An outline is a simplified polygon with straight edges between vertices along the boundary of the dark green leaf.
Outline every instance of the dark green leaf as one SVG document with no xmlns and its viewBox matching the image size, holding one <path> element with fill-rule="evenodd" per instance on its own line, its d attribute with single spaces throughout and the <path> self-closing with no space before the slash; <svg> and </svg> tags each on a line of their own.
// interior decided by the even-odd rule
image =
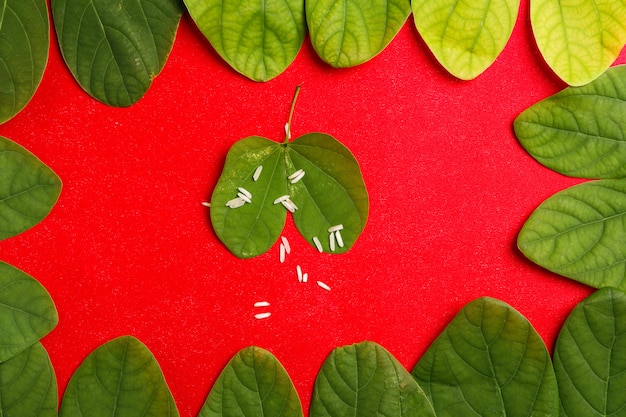
<svg viewBox="0 0 626 417">
<path fill-rule="evenodd" d="M 49 35 L 49 20 L 46 0 L 0 0 L 0 60 L 3 64 L 0 68 L 0 123 L 7 121 L 23 109 L 30 100 L 40 83 L 47 63 L 50 40 Z"/>
<path fill-rule="evenodd" d="M 196 24 L 222 58 L 237 71 L 249 78 L 258 81 L 267 81 L 279 75 L 292 63 L 303 43 L 306 31 L 303 0 L 185 0 L 185 4 Z"/>
<path fill-rule="evenodd" d="M 53 171 L 28 151 L 19 145 L 5 138 L 0 137 L 0 239 L 5 239 L 16 235 L 34 226 L 47 216 L 57 201 L 61 190 L 61 181 Z"/>
<path fill-rule="evenodd" d="M 58 397 L 56 378 L 54 371 L 46 350 L 40 343 L 36 343 L 18 355 L 0 364 L 0 414 L 4 417 L 57 417 Z"/>
<path fill-rule="evenodd" d="M 75 372 L 69 382 L 61 404 L 60 417 L 175 417 L 179 415 L 175 404 L 157 361 L 145 345 L 130 335 L 111 340 L 91 353 Z"/>
<path fill-rule="evenodd" d="M 613 63 L 626 43 L 626 4 L 623 0 L 605 1 L 573 1 L 531 0 L 530 14 L 532 27 L 537 45 L 547 63 L 561 79 L 570 85 L 584 85 L 600 75 Z"/>
<path fill-rule="evenodd" d="M 626 227 L 626 180 L 600 180 L 587 182 L 571 187 L 552 196 L 542 203 L 532 214 L 522 228 L 518 237 L 518 247 L 526 257 L 546 269 L 597 288 L 608 286 L 626 289 Z"/>
<path fill-rule="evenodd" d="M 603 76 L 582 87 L 570 87 L 530 107 L 517 117 L 514 124 L 515 132 L 523 147 L 539 162 L 551 169 L 568 176 L 590 178 L 620 178 L 626 176 L 626 64 L 610 68 Z"/>
<path fill-rule="evenodd" d="M 433 409 L 422 390 L 408 372 L 391 354 L 378 344 L 371 342 L 363 342 L 357 344 L 334 349 L 324 363 L 316 379 L 310 413 L 310 417 L 341 417 L 348 416 L 361 417 L 377 415 L 405 417 L 414 416 L 435 417 Z"/>
<path fill-rule="evenodd" d="M 218 378 L 208 396 L 205 403 L 198 417 L 303 417 L 301 402 L 289 376 L 278 360 L 269 352 L 258 347 L 250 346 L 237 353 L 227 365 Z"/>
<path fill-rule="evenodd" d="M 605 288 L 597 291 L 578 305 L 569 316 L 558 337 L 554 354 L 554 366 L 560 394 L 562 411 L 561 416 L 570 417 L 626 416 L 626 355 L 626 293 L 612 288 Z"/>
<path fill-rule="evenodd" d="M 51 4 L 58 41 L 66 63 L 74 76 L 83 89 L 95 98 L 108 105 L 122 107 L 130 106 L 141 98 L 148 89 L 152 81 L 161 71 L 171 50 L 183 8 L 180 0 L 52 0 Z"/>
<path fill-rule="evenodd" d="M 484 296 L 466 305 L 434 342 L 411 372 L 431 400 L 438 417 L 479 416 L 559 416 L 559 402 L 556 381 L 549 354 L 542 340 L 526 319 L 518 312 L 504 302 Z"/>
<path fill-rule="evenodd" d="M 50 332 L 58 322 L 58 315 L 54 304 L 49 294 L 41 284 L 29 275 L 20 270 L 0 261 L 0 332 L 2 336 L 0 344 L 0 362 L 6 361 L 27 349 Z"/>
<path fill-rule="evenodd" d="M 300 169 L 304 170 L 305 176 L 294 184 L 289 183 L 289 193 L 298 207 L 293 215 L 295 226 L 311 245 L 314 237 L 318 238 L 325 251 L 341 254 L 351 248 L 365 227 L 368 215 L 369 205 L 368 196 L 358 163 L 352 153 L 335 139 L 328 135 L 319 133 L 310 133 L 291 142 L 287 148 L 288 173 L 293 173 Z M 335 243 L 333 252 L 330 247 L 331 234 L 327 230 L 336 224 L 344 227 L 339 232 L 344 243 L 343 248 L 336 243 L 337 239 L 333 236 Z"/>
<path fill-rule="evenodd" d="M 259 137 L 249 137 L 237 142 L 228 153 L 224 169 L 213 193 L 211 201 L 211 220 L 217 235 L 233 254 L 242 258 L 254 257 L 267 251 L 278 239 L 286 221 L 287 207 L 276 200 L 286 195 L 295 206 L 293 214 L 296 226 L 311 246 L 315 247 L 314 238 L 318 239 L 324 251 L 335 253 L 343 253 L 351 248 L 365 226 L 369 209 L 367 193 L 357 161 L 347 148 L 329 135 L 313 133 L 301 137 L 290 143 L 281 144 Z M 333 251 L 330 246 L 330 234 L 327 230 L 334 225 L 344 228 L 339 231 L 343 246 L 336 241 Z M 252 195 L 250 203 L 243 203 L 238 195 L 240 187 Z M 294 182 L 288 177 L 301 169 L 305 172 L 300 180 Z M 262 171 L 256 182 L 253 178 L 254 173 L 262 165 Z M 233 208 L 230 203 L 238 200 L 238 207 Z"/>
<path fill-rule="evenodd" d="M 318 55 L 325 61 L 335 67 L 348 67 L 355 66 L 371 59 L 383 50 L 392 40 L 404 24 L 411 12 L 411 5 L 409 0 L 307 0 L 305 3 L 307 20 L 311 41 Z"/>
<path fill-rule="evenodd" d="M 519 7 L 519 0 L 496 0 L 413 0 L 412 5 L 416 27 L 425 42 L 443 67 L 456 77 L 465 80 L 473 79 L 485 71 L 501 53 L 509 39 L 516 21 Z"/>
</svg>

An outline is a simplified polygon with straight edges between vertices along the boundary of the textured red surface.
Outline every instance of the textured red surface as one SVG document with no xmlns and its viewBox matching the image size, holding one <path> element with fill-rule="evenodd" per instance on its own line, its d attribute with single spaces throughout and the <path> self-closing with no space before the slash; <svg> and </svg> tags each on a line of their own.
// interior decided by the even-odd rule
<svg viewBox="0 0 626 417">
<path fill-rule="evenodd" d="M 550 348 L 567 313 L 592 289 L 547 272 L 525 260 L 515 247 L 516 234 L 532 210 L 548 196 L 581 180 L 563 177 L 539 165 L 521 148 L 512 132 L 512 121 L 523 109 L 565 87 L 543 62 L 535 47 L 528 20 L 528 2 L 523 0 L 516 28 L 502 55 L 484 74 L 470 82 L 457 81 L 436 63 L 414 28 L 412 17 L 387 49 L 371 61 L 352 69 L 334 70 L 317 58 L 308 41 L 287 71 L 271 82 L 257 84 L 237 74 L 221 61 L 187 16 L 183 18 L 170 59 L 144 98 L 128 109 L 110 108 L 92 99 L 79 88 L 64 65 L 54 39 L 49 62 L 41 87 L 25 110 L 0 128 L 0 133 L 26 147 L 54 169 L 65 184 L 59 201 L 46 221 L 23 234 L 0 243 L 1 258 L 33 275 L 49 290 L 59 310 L 60 324 L 44 341 L 56 371 L 61 395 L 76 366 L 97 346 L 120 335 L 131 334 L 143 341 L 157 357 L 183 417 L 195 416 L 222 367 L 239 349 L 254 344 L 273 352 L 291 375 L 307 413 L 314 380 L 323 361 L 332 348 L 369 339 L 382 344 L 410 370 L 440 331 L 465 303 L 483 295 L 502 299 L 527 316 Z M 292 128 L 294 137 L 313 131 L 330 133 L 351 149 L 360 162 L 370 197 L 370 216 L 364 232 L 350 253 L 338 256 L 317 253 L 298 234 L 290 219 L 284 232 L 294 250 L 283 265 L 278 262 L 278 246 L 265 255 L 243 261 L 232 256 L 216 238 L 201 202 L 209 199 L 229 147 L 240 138 L 256 134 L 281 142 L 295 85 L 302 85 Z M 253 303 L 262 300 L 270 302 L 271 318 L 255 321 Z M 296 280 L 296 264 L 310 275 L 310 283 L 301 284 Z M 314 285 L 319 279 L 333 287 L 329 293 Z"/>
</svg>

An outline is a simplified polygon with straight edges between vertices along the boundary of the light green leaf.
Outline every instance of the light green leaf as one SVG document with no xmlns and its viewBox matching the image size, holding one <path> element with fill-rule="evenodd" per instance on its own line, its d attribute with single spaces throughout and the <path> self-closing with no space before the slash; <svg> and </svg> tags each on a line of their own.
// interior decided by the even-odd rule
<svg viewBox="0 0 626 417">
<path fill-rule="evenodd" d="M 205 402 L 198 417 L 303 417 L 303 412 L 300 400 L 293 384 L 287 373 L 278 360 L 269 352 L 258 347 L 251 346 L 243 349 L 234 356 L 224 369 L 216 381 Z"/>
<path fill-rule="evenodd" d="M 178 412 L 172 396 L 166 383 L 158 363 L 150 351 L 138 340 L 130 336 L 124 336 L 109 341 L 92 352 L 75 372 L 69 382 L 62 400 L 59 417 L 178 417 Z"/>
<path fill-rule="evenodd" d="M 26 149 L 4 137 L 0 137 L 0 239 L 5 239 L 21 233 L 37 224 L 47 216 L 57 201 L 62 187 L 60 180 L 54 172 Z"/>
<path fill-rule="evenodd" d="M 597 291 L 575 307 L 563 327 L 556 342 L 554 356 L 554 366 L 560 394 L 562 411 L 561 416 L 570 417 L 626 416 L 626 355 L 626 293 L 612 288 L 605 288 Z"/>
<path fill-rule="evenodd" d="M 266 252 L 278 239 L 285 223 L 289 204 L 293 204 L 294 221 L 299 231 L 311 246 L 315 247 L 314 238 L 318 240 L 324 252 L 343 253 L 351 248 L 365 226 L 369 209 L 368 196 L 357 161 L 347 148 L 329 135 L 312 132 L 289 143 L 282 144 L 259 137 L 249 137 L 236 142 L 227 155 L 224 169 L 212 195 L 211 204 L 211 220 L 217 235 L 233 254 L 242 258 L 250 258 Z M 251 193 L 250 202 L 246 203 L 238 195 L 242 190 Z M 328 233 L 328 229 L 334 226 L 342 228 L 338 233 L 343 246 L 337 240 L 337 232 Z M 304 176 L 297 180 L 288 177 L 303 169 Z M 255 182 L 254 175 L 258 168 L 263 170 Z M 278 201 L 283 196 L 290 198 L 284 204 Z M 331 234 L 335 240 L 334 250 L 330 245 Z"/>
<path fill-rule="evenodd" d="M 238 72 L 255 81 L 267 81 L 279 75 L 293 62 L 303 43 L 306 31 L 306 25 L 304 15 L 304 0 L 184 0 L 189 12 L 198 27 L 221 57 Z"/>
<path fill-rule="evenodd" d="M 40 83 L 47 63 L 50 40 L 49 35 L 49 24 L 47 4 L 45 0 L 0 0 L 0 123 L 4 123 L 23 109 L 32 97 Z"/>
<path fill-rule="evenodd" d="M 518 247 L 526 257 L 546 269 L 597 288 L 609 286 L 626 289 L 626 180 L 612 179 L 586 182 L 569 188 L 554 195 L 542 203 L 532 214 L 522 228 L 518 237 Z"/>
<path fill-rule="evenodd" d="M 65 61 L 74 77 L 84 90 L 98 100 L 108 105 L 120 107 L 126 107 L 135 103 L 146 93 L 152 81 L 161 71 L 171 50 L 183 8 L 181 0 L 52 0 L 51 4 L 58 41 Z"/>
<path fill-rule="evenodd" d="M 537 416 L 559 416 L 559 401 L 555 376 L 549 354 L 543 342 L 531 325 L 521 314 L 504 302 L 486 297 L 482 297 L 467 304 L 437 338 L 412 371 L 413 375 L 432 401 L 437 417 L 480 416 Z"/>
<path fill-rule="evenodd" d="M 346 416 L 363 417 L 375 415 L 406 417 L 435 417 L 434 413 L 431 405 L 422 390 L 408 372 L 392 355 L 381 346 L 372 342 L 364 342 L 334 349 L 324 363 L 316 379 L 310 412 L 310 417 L 342 417 Z"/>
<path fill-rule="evenodd" d="M 42 344 L 37 342 L 20 354 L 0 364 L 0 414 L 4 417 L 57 417 L 58 399 L 56 376 L 48 355 Z"/>
<path fill-rule="evenodd" d="M 559 77 L 569 85 L 584 85 L 600 75 L 615 61 L 626 42 L 626 2 L 618 0 L 531 0 L 530 5 L 531 24 L 537 45 L 546 62 Z"/>
<path fill-rule="evenodd" d="M 551 169 L 568 176 L 590 178 L 620 178 L 626 176 L 626 64 L 611 68 L 591 83 L 581 87 L 570 87 L 530 107 L 517 117 L 514 123 L 515 132 L 522 146 L 539 162 Z"/>
<path fill-rule="evenodd" d="M 0 332 L 2 336 L 0 344 L 0 363 L 9 360 L 27 349 L 49 333 L 58 324 L 58 315 L 54 304 L 48 292 L 37 280 L 20 270 L 0 260 Z"/>
<path fill-rule="evenodd" d="M 441 65 L 454 76 L 463 80 L 473 79 L 485 71 L 501 53 L 509 39 L 515 24 L 519 7 L 519 0 L 412 0 L 412 6 L 416 27 L 421 36 Z"/>
<path fill-rule="evenodd" d="M 334 67 L 352 67 L 367 61 L 382 51 L 392 40 L 404 24 L 411 12 L 410 0 L 307 0 L 305 4 L 306 10 L 306 16 L 312 44 L 319 57 Z"/>
</svg>

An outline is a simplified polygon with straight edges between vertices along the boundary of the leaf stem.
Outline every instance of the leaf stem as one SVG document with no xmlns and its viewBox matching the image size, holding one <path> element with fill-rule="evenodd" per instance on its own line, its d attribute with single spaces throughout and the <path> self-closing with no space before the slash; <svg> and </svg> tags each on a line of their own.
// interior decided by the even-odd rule
<svg viewBox="0 0 626 417">
<path fill-rule="evenodd" d="M 292 101 L 290 110 L 287 124 L 285 126 L 286 137 L 284 142 L 285 144 L 289 142 L 291 138 L 291 127 L 295 106 L 301 87 L 299 84 L 296 88 Z"/>
</svg>

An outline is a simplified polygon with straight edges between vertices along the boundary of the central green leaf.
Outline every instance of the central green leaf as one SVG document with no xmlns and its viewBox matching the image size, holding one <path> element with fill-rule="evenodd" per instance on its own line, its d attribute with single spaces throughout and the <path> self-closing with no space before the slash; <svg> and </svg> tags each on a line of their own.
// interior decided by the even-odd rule
<svg viewBox="0 0 626 417">
<path fill-rule="evenodd" d="M 357 161 L 348 149 L 331 136 L 319 133 L 310 133 L 291 142 L 282 144 L 259 137 L 249 137 L 236 142 L 228 153 L 222 174 L 214 190 L 211 201 L 211 220 L 217 235 L 233 254 L 242 258 L 250 258 L 266 252 L 278 239 L 286 221 L 287 212 L 292 212 L 295 225 L 311 246 L 332 253 L 342 253 L 351 248 L 365 227 L 369 207 L 368 196 Z"/>
<path fill-rule="evenodd" d="M 486 297 L 482 297 L 467 304 L 434 342 L 415 367 L 412 373 L 432 401 L 437 417 L 480 416 L 531 416 L 554 417 L 559 415 L 559 401 L 556 380 L 549 354 L 544 343 L 528 321 L 518 312 L 504 302 Z"/>
</svg>

